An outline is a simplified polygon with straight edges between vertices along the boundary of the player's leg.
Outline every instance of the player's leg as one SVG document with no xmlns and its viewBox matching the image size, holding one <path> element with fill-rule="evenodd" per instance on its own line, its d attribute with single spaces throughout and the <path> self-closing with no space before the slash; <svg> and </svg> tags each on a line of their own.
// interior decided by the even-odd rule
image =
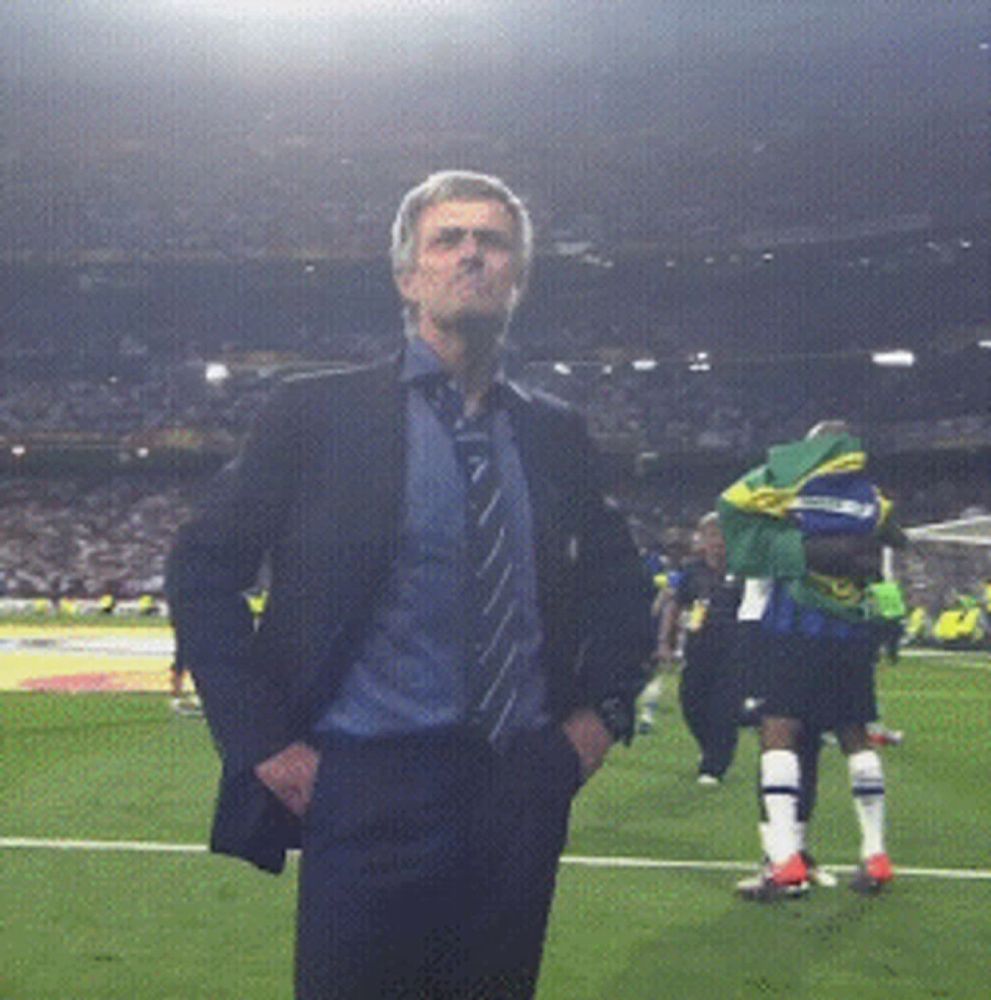
<svg viewBox="0 0 991 1000">
<path fill-rule="evenodd" d="M 174 661 L 169 667 L 170 677 L 170 696 L 174 707 L 183 694 L 183 688 L 184 670 L 179 666 L 178 662 Z"/>
<path fill-rule="evenodd" d="M 684 720 L 700 751 L 700 755 L 704 752 L 705 736 L 706 689 L 707 681 L 704 659 L 696 652 L 687 651 L 679 683 L 679 701 Z"/>
<path fill-rule="evenodd" d="M 797 836 L 800 850 L 808 870 L 808 879 L 811 885 L 830 888 L 837 886 L 837 877 L 820 866 L 808 846 L 808 831 L 817 800 L 819 760 L 823 743 L 822 734 L 814 724 L 805 724 L 802 729 L 798 748 L 800 767 L 800 789 L 797 813 Z"/>
<path fill-rule="evenodd" d="M 645 736 L 653 731 L 663 692 L 663 676 L 664 664 L 657 664 L 655 675 L 643 690 L 638 700 L 637 732 Z"/>
<path fill-rule="evenodd" d="M 790 633 L 777 633 L 766 631 L 762 645 L 764 659 L 762 696 L 763 708 L 760 731 L 760 804 L 766 827 L 765 853 L 772 865 L 781 865 L 798 855 L 800 848 L 797 836 L 798 813 L 801 788 L 801 764 L 799 752 L 808 712 L 806 707 L 815 690 L 811 683 L 815 679 L 805 667 L 809 651 L 803 637 Z"/>
<path fill-rule="evenodd" d="M 801 768 L 798 750 L 809 689 L 807 673 L 795 666 L 803 663 L 804 651 L 799 637 L 762 628 L 759 647 L 762 663 L 756 674 L 760 687 L 755 693 L 762 703 L 758 781 L 759 828 L 766 864 L 758 877 L 737 884 L 743 898 L 761 900 L 779 898 L 784 895 L 800 895 L 807 890 L 807 868 L 801 856 L 797 831 L 798 809 L 801 785 Z"/>
<path fill-rule="evenodd" d="M 703 757 L 699 772 L 721 779 L 732 763 L 738 740 L 739 713 L 742 696 L 742 686 L 739 665 L 735 656 L 735 648 L 729 643 L 720 643 L 713 651 L 709 666 L 710 680 L 706 693 L 705 734 L 703 745 Z"/>
<path fill-rule="evenodd" d="M 892 880 L 894 875 L 885 845 L 885 782 L 881 757 L 870 744 L 867 725 L 878 717 L 875 693 L 875 669 L 878 651 L 876 638 L 865 630 L 844 645 L 843 656 L 838 656 L 836 675 L 840 686 L 837 697 L 839 725 L 836 729 L 841 749 L 847 758 L 854 808 L 861 834 L 860 867 L 852 886 L 860 891 L 875 893 Z"/>
<path fill-rule="evenodd" d="M 783 864 L 800 850 L 796 830 L 801 787 L 801 769 L 798 748 L 802 725 L 795 719 L 771 716 L 763 719 L 761 728 L 760 797 L 762 812 L 767 827 L 766 852 L 772 864 Z"/>
<path fill-rule="evenodd" d="M 798 807 L 801 783 L 800 763 L 797 751 L 801 730 L 798 720 L 785 717 L 765 716 L 761 724 L 761 752 L 759 770 L 759 799 L 761 814 L 759 828 L 766 864 L 758 876 L 740 881 L 737 888 L 743 898 L 761 902 L 802 895 L 808 890 L 808 873 L 798 838 Z"/>
<path fill-rule="evenodd" d="M 841 748 L 847 758 L 854 808 L 861 834 L 860 865 L 852 886 L 860 891 L 870 893 L 878 892 L 893 879 L 894 874 L 885 844 L 885 783 L 882 763 L 879 753 L 869 744 L 866 726 L 855 724 L 843 727 L 838 732 Z"/>
</svg>

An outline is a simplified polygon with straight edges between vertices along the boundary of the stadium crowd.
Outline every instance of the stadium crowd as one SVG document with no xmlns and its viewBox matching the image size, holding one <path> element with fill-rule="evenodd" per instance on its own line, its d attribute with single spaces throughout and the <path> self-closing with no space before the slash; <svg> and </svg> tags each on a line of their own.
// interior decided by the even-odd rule
<svg viewBox="0 0 991 1000">
<path fill-rule="evenodd" d="M 762 264 L 762 256 L 695 264 L 694 271 L 653 256 L 615 266 L 551 255 L 539 260 L 510 356 L 511 374 L 582 408 L 605 452 L 628 471 L 615 485 L 646 546 L 696 521 L 748 457 L 801 432 L 824 414 L 842 414 L 861 429 L 874 456 L 969 450 L 983 455 L 991 445 L 991 415 L 986 404 L 991 365 L 976 274 L 989 251 L 986 239 L 970 247 L 914 237 L 887 245 L 819 247 Z M 113 583 L 124 595 L 159 585 L 162 555 L 196 485 L 192 480 L 147 480 L 136 470 L 100 484 L 48 468 L 44 479 L 19 469 L 18 452 L 97 447 L 130 455 L 178 441 L 207 440 L 216 460 L 230 454 L 283 371 L 315 366 L 356 364 L 382 357 L 398 347 L 396 306 L 387 269 L 380 265 L 286 259 L 254 265 L 64 265 L 0 272 L 15 285 L 0 352 L 0 441 L 8 455 L 0 487 L 1 569 L 8 594 L 48 594 L 57 579 L 90 596 Z M 904 475 L 893 489 L 908 524 L 941 520 L 986 502 L 986 483 L 973 475 L 929 476 Z M 902 343 L 919 353 L 915 367 L 884 368 L 871 364 L 868 343 Z M 883 317 L 870 305 L 879 295 L 892 304 Z"/>
<path fill-rule="evenodd" d="M 145 593 L 161 593 L 165 555 L 179 523 L 188 516 L 190 490 L 135 476 L 120 476 L 98 481 L 67 477 L 37 479 L 0 477 L 0 597 L 98 597 L 109 591 L 119 598 L 133 598 Z"/>
<path fill-rule="evenodd" d="M 987 449 L 991 439 L 986 387 L 991 379 L 991 351 L 975 349 L 943 363 L 889 370 L 844 357 L 813 363 L 720 364 L 719 359 L 662 359 L 652 366 L 635 365 L 636 339 L 620 330 L 610 331 L 619 348 L 596 352 L 579 324 L 516 354 L 514 374 L 525 383 L 564 398 L 588 413 L 592 431 L 609 453 L 620 457 L 653 456 L 659 472 L 617 484 L 628 510 L 642 526 L 645 539 L 659 539 L 663 526 L 691 525 L 710 505 L 721 482 L 735 472 L 734 460 L 798 433 L 823 413 L 841 412 L 864 428 L 874 453 L 964 445 Z M 189 341 L 170 357 L 149 338 L 129 336 L 115 358 L 91 355 L 65 372 L 58 356 L 38 366 L 26 344 L 8 345 L 0 388 L 0 438 L 5 444 L 100 441 L 112 447 L 175 433 L 209 434 L 214 448 L 229 455 L 277 380 L 281 365 L 352 364 L 384 355 L 396 347 L 395 332 L 334 337 L 305 328 L 279 344 L 275 360 L 232 352 L 226 378 L 206 380 L 208 352 Z M 8 594 L 49 593 L 54 579 L 70 581 L 81 594 L 95 594 L 110 583 L 125 592 L 158 587 L 163 553 L 186 508 L 190 485 L 121 475 L 108 482 L 23 477 L 15 471 L 0 483 L 1 569 Z M 966 477 L 942 477 L 933 482 L 906 475 L 896 486 L 899 507 L 910 524 L 946 519 L 985 502 L 982 484 Z M 702 475 L 681 471 L 687 459 L 727 471 Z M 548 343 L 565 351 L 557 361 L 548 358 Z"/>
<path fill-rule="evenodd" d="M 817 364 L 815 379 L 800 364 L 757 371 L 705 362 L 667 361 L 650 370 L 639 370 L 627 361 L 537 361 L 520 357 L 518 376 L 526 383 L 568 400 L 586 411 L 597 437 L 626 440 L 630 448 L 667 453 L 694 450 L 725 452 L 756 449 L 794 434 L 824 412 L 843 412 L 869 430 L 875 445 L 890 448 L 897 442 L 944 440 L 991 441 L 991 417 L 986 406 L 986 386 L 991 375 L 991 352 L 979 351 L 948 363 L 895 372 L 873 368 L 861 360 Z M 135 432 L 178 427 L 241 434 L 273 385 L 277 368 L 262 365 L 215 384 L 203 378 L 206 362 L 185 361 L 175 364 L 158 361 L 147 364 L 139 377 L 22 377 L 9 374 L 0 379 L 0 435 L 53 432 L 126 436 Z M 354 364 L 387 354 L 396 342 L 370 335 L 341 344 L 323 354 L 339 364 Z M 319 353 L 309 351 L 290 354 L 307 364 L 318 364 Z"/>
</svg>

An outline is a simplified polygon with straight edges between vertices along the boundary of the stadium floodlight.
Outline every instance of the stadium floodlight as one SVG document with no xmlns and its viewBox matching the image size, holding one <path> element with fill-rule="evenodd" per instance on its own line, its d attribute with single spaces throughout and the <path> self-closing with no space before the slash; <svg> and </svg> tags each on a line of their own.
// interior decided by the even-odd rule
<svg viewBox="0 0 991 1000">
<path fill-rule="evenodd" d="M 553 366 L 553 371 L 557 374 L 565 376 L 570 376 L 573 372 L 572 366 L 564 362 L 555 362 Z"/>
<path fill-rule="evenodd" d="M 710 372 L 712 367 L 709 352 L 705 351 L 699 351 L 690 356 L 689 361 L 689 372 Z"/>
<path fill-rule="evenodd" d="M 916 359 L 914 352 L 907 350 L 891 350 L 889 351 L 878 351 L 872 352 L 871 357 L 872 363 L 881 367 L 911 367 L 915 365 Z"/>
<path fill-rule="evenodd" d="M 10 448 L 11 453 L 15 458 L 19 458 L 23 457 L 26 453 L 26 447 L 22 444 L 15 444 Z"/>
<path fill-rule="evenodd" d="M 658 367 L 658 363 L 656 359 L 650 358 L 642 358 L 638 359 L 635 359 L 632 363 L 633 370 L 642 372 L 653 371 Z"/>
<path fill-rule="evenodd" d="M 231 372 L 227 365 L 222 362 L 211 362 L 206 365 L 204 373 L 204 377 L 207 382 L 212 385 L 219 385 L 226 381 L 230 376 Z"/>
<path fill-rule="evenodd" d="M 991 349 L 991 339 L 978 339 L 977 346 L 981 349 Z"/>
</svg>

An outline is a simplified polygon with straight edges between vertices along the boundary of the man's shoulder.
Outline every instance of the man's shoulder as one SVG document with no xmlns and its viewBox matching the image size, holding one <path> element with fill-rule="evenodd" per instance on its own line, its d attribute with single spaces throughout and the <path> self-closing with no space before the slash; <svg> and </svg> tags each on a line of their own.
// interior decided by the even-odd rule
<svg viewBox="0 0 991 1000">
<path fill-rule="evenodd" d="M 514 381 L 508 381 L 506 385 L 513 406 L 525 412 L 536 420 L 553 425 L 584 427 L 585 419 L 578 409 L 563 399 L 541 389 Z"/>
<path fill-rule="evenodd" d="M 272 405 L 275 410 L 306 413 L 313 409 L 322 412 L 326 409 L 363 412 L 372 407 L 381 406 L 391 386 L 398 386 L 398 366 L 394 357 L 371 364 L 359 366 L 318 368 L 289 374 L 281 379 L 272 395 Z"/>
<path fill-rule="evenodd" d="M 315 369 L 289 374 L 282 379 L 281 384 L 286 390 L 295 394 L 326 394 L 359 390 L 375 383 L 386 383 L 396 380 L 398 372 L 397 359 L 393 356 L 369 364 L 341 367 L 335 366 Z"/>
</svg>

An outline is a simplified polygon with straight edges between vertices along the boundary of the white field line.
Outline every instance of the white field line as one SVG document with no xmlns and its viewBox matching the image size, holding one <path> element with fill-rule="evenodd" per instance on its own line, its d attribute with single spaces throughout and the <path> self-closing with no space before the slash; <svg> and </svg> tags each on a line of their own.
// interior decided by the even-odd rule
<svg viewBox="0 0 991 1000">
<path fill-rule="evenodd" d="M 991 654 L 983 650 L 965 651 L 956 650 L 920 649 L 902 648 L 899 655 L 903 659 L 920 659 L 938 658 L 951 660 L 953 669 L 968 669 L 991 670 Z M 882 663 L 884 668 L 898 670 L 897 665 Z"/>
<path fill-rule="evenodd" d="M 754 870 L 757 866 L 755 862 L 684 860 L 669 860 L 642 858 L 612 857 L 593 857 L 573 855 L 563 855 L 561 863 L 584 867 L 623 869 L 704 870 L 725 871 Z M 896 866 L 897 876 L 912 876 L 959 880 L 991 880 L 991 869 L 943 869 Z M 834 864 L 819 862 L 821 868 L 840 873 L 853 873 L 856 869 L 856 865 Z"/>
<path fill-rule="evenodd" d="M 9 837 L 0 839 L 0 849 L 21 849 L 67 851 L 202 854 L 209 852 L 205 844 L 184 844 L 136 841 L 105 841 Z M 754 869 L 755 862 L 688 860 L 671 860 L 630 857 L 583 856 L 565 854 L 561 860 L 562 864 L 580 867 L 612 869 L 710 871 L 726 871 L 731 872 Z M 897 866 L 898 875 L 954 880 L 991 880 L 991 869 L 940 869 Z M 823 864 L 824 868 L 841 873 L 854 871 L 856 866 Z"/>
<path fill-rule="evenodd" d="M 207 853 L 209 848 L 204 844 L 183 844 L 156 842 L 110 841 L 10 837 L 0 839 L 0 849 L 25 849 L 67 851 L 112 852 L 157 853 L 175 853 L 184 854 Z"/>
</svg>

